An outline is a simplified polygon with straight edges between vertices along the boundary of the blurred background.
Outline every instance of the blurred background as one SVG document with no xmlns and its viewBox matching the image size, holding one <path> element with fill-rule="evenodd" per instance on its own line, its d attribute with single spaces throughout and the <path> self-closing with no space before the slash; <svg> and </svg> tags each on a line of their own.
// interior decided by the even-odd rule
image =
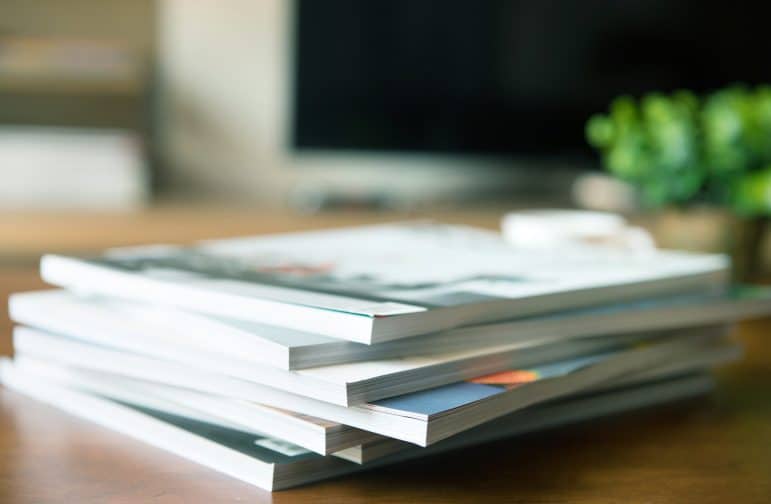
<svg viewBox="0 0 771 504">
<path fill-rule="evenodd" d="M 0 258 L 14 264 L 47 250 L 71 252 L 144 241 L 171 241 L 426 215 L 494 227 L 506 210 L 536 207 L 586 208 L 617 212 L 648 229 L 660 246 L 729 252 L 756 277 L 768 267 L 766 220 L 771 204 L 771 73 L 764 15 L 754 4 L 663 0 L 509 1 L 200 0 L 2 0 L 0 16 Z"/>
</svg>

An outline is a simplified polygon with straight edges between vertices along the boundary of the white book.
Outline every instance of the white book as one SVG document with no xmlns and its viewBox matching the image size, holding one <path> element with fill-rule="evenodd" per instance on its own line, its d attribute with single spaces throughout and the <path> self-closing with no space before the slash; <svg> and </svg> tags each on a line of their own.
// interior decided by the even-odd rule
<svg viewBox="0 0 771 504">
<path fill-rule="evenodd" d="M 724 256 L 661 251 L 639 254 L 593 248 L 545 251 L 518 249 L 506 244 L 496 233 L 471 228 L 423 223 L 409 223 L 203 242 L 191 247 L 164 245 L 115 249 L 97 257 L 81 258 L 47 254 L 41 262 L 41 274 L 47 282 L 75 290 L 167 305 L 194 311 L 289 328 L 367 344 L 382 342 L 482 322 L 508 319 L 568 308 L 649 297 L 662 294 L 721 289 L 727 280 L 728 262 Z"/>
<path fill-rule="evenodd" d="M 130 436 L 255 486 L 268 490 L 278 490 L 356 470 L 360 466 L 336 457 L 325 457 L 264 438 L 255 435 L 202 422 L 186 417 L 169 415 L 152 410 L 141 409 L 62 387 L 20 370 L 5 359 L 0 365 L 0 380 L 5 386 L 70 413 Z"/>
<path fill-rule="evenodd" d="M 660 385 L 681 379 L 736 359 L 741 352 L 739 347 L 726 343 L 708 351 L 700 352 L 683 361 L 637 373 L 630 374 L 612 383 L 605 383 L 582 393 L 531 407 L 491 421 L 430 446 L 440 446 L 461 439 L 475 439 L 483 442 L 487 436 L 494 436 L 495 430 L 503 430 L 514 434 L 549 428 L 634 408 L 640 399 L 639 391 L 650 387 L 651 394 Z M 382 437 L 377 440 L 338 451 L 335 456 L 361 464 L 367 463 L 412 449 L 415 445 L 392 438 Z M 665 400 L 665 396 L 657 399 Z"/>
<path fill-rule="evenodd" d="M 64 366 L 51 362 L 22 359 L 20 368 L 67 387 L 138 406 L 247 432 L 284 441 L 321 454 L 333 454 L 358 463 L 362 463 L 403 450 L 413 445 L 329 421 L 285 410 L 268 407 L 257 403 L 140 380 L 118 376 L 114 374 Z M 690 357 L 686 360 L 664 367 L 629 375 L 609 385 L 605 384 L 582 395 L 594 395 L 627 386 L 632 386 L 682 375 L 713 367 L 735 358 L 738 349 L 733 345 L 726 344 Z M 586 413 L 576 412 L 570 418 Z M 559 402 L 571 402 L 571 398 Z"/>
<path fill-rule="evenodd" d="M 426 389 L 498 371 L 566 359 L 616 348 L 618 345 L 646 339 L 666 337 L 669 333 L 636 333 L 590 338 L 574 339 L 562 342 L 551 339 L 528 341 L 486 348 L 414 357 L 357 362 L 292 371 L 284 370 L 194 348 L 179 349 L 179 345 L 149 337 L 141 330 L 133 329 L 120 318 L 105 320 L 106 324 L 100 326 L 88 324 L 75 318 L 68 320 L 58 318 L 53 311 L 48 318 L 40 319 L 40 329 L 70 337 L 76 342 L 85 342 L 104 347 L 132 352 L 186 365 L 190 367 L 254 382 L 338 405 L 349 406 Z M 698 333 L 704 332 L 703 328 L 690 329 Z M 93 352 L 92 347 L 83 352 Z"/>
<path fill-rule="evenodd" d="M 0 381 L 7 387 L 73 414 L 266 490 L 278 490 L 360 470 L 434 454 L 470 445 L 499 439 L 533 430 L 668 401 L 704 394 L 712 387 L 709 377 L 696 375 L 625 390 L 560 405 L 554 404 L 540 410 L 535 408 L 476 429 L 467 436 L 458 436 L 424 449 L 416 448 L 403 451 L 362 466 L 334 457 L 324 457 L 250 434 L 181 417 L 129 406 L 67 388 L 19 369 L 6 359 L 0 363 Z"/>
<path fill-rule="evenodd" d="M 221 395 L 306 414 L 419 445 L 425 446 L 491 420 L 530 406 L 580 392 L 643 370 L 669 366 L 725 343 L 712 334 L 702 337 L 682 337 L 645 345 L 639 343 L 601 354 L 582 357 L 523 370 L 513 370 L 423 391 L 350 407 L 345 407 L 290 393 L 263 385 L 167 361 L 91 345 L 29 329 L 23 328 L 15 330 L 14 344 L 17 360 L 24 362 L 28 358 L 38 359 Z"/>
<path fill-rule="evenodd" d="M 80 337 L 93 332 L 107 334 L 117 339 L 132 340 L 147 347 L 163 346 L 176 355 L 198 350 L 214 358 L 220 356 L 245 362 L 293 370 L 370 360 L 378 360 L 481 349 L 515 343 L 556 341 L 593 336 L 676 329 L 701 325 L 728 323 L 739 319 L 771 315 L 771 287 L 737 286 L 720 293 L 681 295 L 563 311 L 554 314 L 526 317 L 511 321 L 460 328 L 372 345 L 365 345 L 295 330 L 184 311 L 173 308 L 100 296 L 78 296 L 63 289 L 12 294 L 9 301 L 9 315 L 16 322 L 53 332 Z"/>
<path fill-rule="evenodd" d="M 39 361 L 31 362 L 21 359 L 21 368 L 67 387 L 122 402 L 200 421 L 288 442 L 303 448 L 323 455 L 332 454 L 341 450 L 382 439 L 379 435 L 337 423 L 303 414 L 246 401 L 140 380 L 126 378 L 107 373 L 74 368 L 67 368 L 52 362 Z"/>
</svg>

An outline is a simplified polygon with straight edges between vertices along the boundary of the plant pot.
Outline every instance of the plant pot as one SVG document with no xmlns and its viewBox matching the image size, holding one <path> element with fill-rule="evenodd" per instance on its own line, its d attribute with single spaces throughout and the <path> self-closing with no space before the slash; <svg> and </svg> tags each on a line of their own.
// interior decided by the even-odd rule
<svg viewBox="0 0 771 504">
<path fill-rule="evenodd" d="M 705 252 L 724 253 L 730 256 L 733 268 L 733 280 L 741 282 L 757 280 L 762 273 L 763 264 L 763 248 L 767 218 L 762 217 L 752 218 L 743 218 L 719 208 L 707 207 L 695 207 L 687 209 L 668 209 L 644 216 L 640 219 L 639 224 L 649 230 L 660 248 L 676 249 Z"/>
</svg>

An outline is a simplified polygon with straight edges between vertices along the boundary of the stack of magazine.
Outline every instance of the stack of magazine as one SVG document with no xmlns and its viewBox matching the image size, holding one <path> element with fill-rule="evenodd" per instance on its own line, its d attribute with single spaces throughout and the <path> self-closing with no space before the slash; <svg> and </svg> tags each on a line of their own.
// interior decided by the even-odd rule
<svg viewBox="0 0 771 504">
<path fill-rule="evenodd" d="M 19 324 L 14 333 L 15 359 L 2 361 L 0 376 L 5 386 L 265 489 L 281 489 L 347 473 L 574 422 L 707 393 L 711 386 L 710 369 L 738 357 L 740 350 L 727 336 L 735 320 L 771 314 L 771 289 L 728 285 L 728 263 L 723 256 L 664 251 L 635 252 L 591 246 L 541 250 L 509 246 L 494 232 L 458 226 L 410 223 L 201 242 L 193 246 L 159 245 L 114 249 L 93 257 L 44 256 L 41 265 L 42 278 L 61 289 L 15 294 L 10 299 L 10 316 Z"/>
</svg>

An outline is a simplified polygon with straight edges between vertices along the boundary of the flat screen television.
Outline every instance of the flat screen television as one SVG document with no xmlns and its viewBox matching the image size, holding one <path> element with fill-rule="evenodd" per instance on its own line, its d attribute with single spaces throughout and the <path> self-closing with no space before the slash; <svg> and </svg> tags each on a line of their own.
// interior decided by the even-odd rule
<svg viewBox="0 0 771 504">
<path fill-rule="evenodd" d="M 650 91 L 668 91 L 684 88 L 704 91 L 735 82 L 771 82 L 770 45 L 766 28 L 767 18 L 743 3 L 659 0 L 436 0 L 324 0 L 298 0 L 295 18 L 293 148 L 347 151 L 410 152 L 534 158 L 586 159 L 592 157 L 582 135 L 585 121 L 592 114 L 606 109 L 609 100 L 620 94 L 638 95 Z"/>
</svg>

